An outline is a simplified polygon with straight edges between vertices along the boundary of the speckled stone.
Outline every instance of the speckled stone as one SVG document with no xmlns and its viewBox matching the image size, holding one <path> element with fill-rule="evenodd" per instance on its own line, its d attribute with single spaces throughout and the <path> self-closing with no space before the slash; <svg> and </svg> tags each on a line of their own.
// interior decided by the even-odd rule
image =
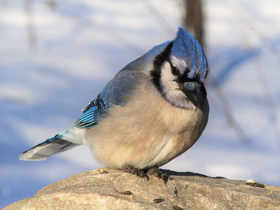
<svg viewBox="0 0 280 210">
<path fill-rule="evenodd" d="M 280 209 L 280 188 L 267 185 L 263 188 L 246 185 L 246 181 L 240 181 L 217 177 L 208 177 L 204 175 L 189 172 L 183 173 L 168 171 L 164 171 L 172 177 L 165 185 L 163 181 L 155 177 L 151 176 L 149 180 L 118 170 L 108 169 L 99 169 L 77 174 L 67 179 L 62 180 L 43 188 L 35 196 L 17 202 L 3 209 L 4 210 L 78 210 L 126 209 L 152 209 L 164 210 L 181 209 L 219 209 L 224 210 L 229 209 L 233 210 L 238 209 L 250 209 L 255 210 L 272 209 Z"/>
</svg>

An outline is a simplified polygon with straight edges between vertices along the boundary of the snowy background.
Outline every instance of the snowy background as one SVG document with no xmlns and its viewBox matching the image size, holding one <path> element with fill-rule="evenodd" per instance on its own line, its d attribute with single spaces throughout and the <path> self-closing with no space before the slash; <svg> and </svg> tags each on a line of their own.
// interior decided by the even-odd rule
<svg viewBox="0 0 280 210">
<path fill-rule="evenodd" d="M 63 130 L 71 126 L 80 115 L 80 111 L 101 91 L 106 82 L 124 66 L 132 60 L 140 56 L 155 45 L 174 38 L 177 28 L 181 24 L 184 13 L 183 5 L 181 0 L 170 1 L 166 0 L 105 0 L 47 1 L 43 0 L 29 1 L 18 0 L 14 1 L 0 0 L 0 157 L 0 208 L 19 200 L 33 195 L 44 186 L 77 173 L 101 167 L 91 156 L 88 148 L 83 146 L 41 162 L 26 162 L 18 160 L 18 155 L 25 150 Z M 280 186 L 280 121 L 280 74 L 279 70 L 280 60 L 280 0 L 255 1 L 245 0 L 204 0 L 205 16 L 205 50 L 209 61 L 211 72 L 209 76 L 207 86 L 211 109 L 209 123 L 200 140 L 187 152 L 166 165 L 162 168 L 180 171 L 189 171 L 201 173 L 211 176 L 222 176 L 233 179 L 251 179 L 268 184 Z"/>
</svg>

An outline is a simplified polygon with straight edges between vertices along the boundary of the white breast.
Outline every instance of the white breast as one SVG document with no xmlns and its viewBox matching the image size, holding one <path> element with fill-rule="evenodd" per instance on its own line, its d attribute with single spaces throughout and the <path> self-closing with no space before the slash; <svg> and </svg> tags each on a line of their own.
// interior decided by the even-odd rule
<svg viewBox="0 0 280 210">
<path fill-rule="evenodd" d="M 187 110 L 170 105 L 158 92 L 148 80 L 147 83 L 142 86 L 133 93 L 134 97 L 129 100 L 125 106 L 116 106 L 112 108 L 108 117 L 104 118 L 97 126 L 88 130 L 87 135 L 87 140 L 96 158 L 106 166 L 114 168 L 121 168 L 126 165 L 130 165 L 136 168 L 144 169 L 154 166 L 159 166 L 164 164 L 181 154 L 194 144 L 201 134 L 206 125 L 208 117 L 208 104 L 205 105 L 205 113 L 198 109 L 192 110 Z"/>
</svg>

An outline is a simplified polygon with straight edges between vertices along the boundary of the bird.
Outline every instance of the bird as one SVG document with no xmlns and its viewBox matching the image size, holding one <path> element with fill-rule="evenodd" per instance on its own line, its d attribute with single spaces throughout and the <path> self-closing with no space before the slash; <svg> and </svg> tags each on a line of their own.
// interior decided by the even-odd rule
<svg viewBox="0 0 280 210">
<path fill-rule="evenodd" d="M 207 59 L 199 42 L 188 32 L 184 28 L 179 27 L 174 40 L 168 41 L 154 47 L 142 56 L 131 62 L 122 69 L 107 83 L 102 91 L 82 111 L 81 115 L 72 127 L 48 139 L 24 152 L 20 156 L 20 160 L 44 160 L 51 156 L 73 148 L 80 145 L 88 145 L 95 158 L 107 168 L 121 169 L 138 175 L 152 168 L 157 168 L 169 162 L 189 149 L 199 138 L 207 125 L 209 112 L 209 105 L 207 97 L 207 92 L 204 85 L 209 69 Z"/>
</svg>

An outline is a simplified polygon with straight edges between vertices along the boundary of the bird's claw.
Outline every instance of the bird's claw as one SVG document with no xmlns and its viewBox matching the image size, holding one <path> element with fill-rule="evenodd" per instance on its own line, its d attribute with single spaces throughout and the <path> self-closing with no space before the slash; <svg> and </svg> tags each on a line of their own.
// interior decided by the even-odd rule
<svg viewBox="0 0 280 210">
<path fill-rule="evenodd" d="M 146 173 L 149 177 L 151 175 L 155 176 L 160 179 L 163 180 L 163 181 L 165 184 L 169 181 L 167 180 L 171 180 L 170 176 L 163 172 L 157 167 L 153 167 L 153 168 L 148 169 Z"/>
<path fill-rule="evenodd" d="M 126 172 L 131 173 L 138 176 L 142 178 L 147 178 L 145 179 L 149 180 L 149 176 L 146 174 L 144 170 L 135 168 L 131 166 L 128 165 L 126 166 L 122 169 Z"/>
<path fill-rule="evenodd" d="M 154 176 L 162 180 L 165 184 L 169 181 L 167 180 L 171 180 L 170 176 L 163 172 L 157 167 L 153 167 L 149 169 L 146 170 L 134 168 L 134 167 L 128 165 L 123 168 L 124 171 L 138 176 L 139 177 L 147 179 L 149 182 L 149 177 L 152 176 Z"/>
</svg>

